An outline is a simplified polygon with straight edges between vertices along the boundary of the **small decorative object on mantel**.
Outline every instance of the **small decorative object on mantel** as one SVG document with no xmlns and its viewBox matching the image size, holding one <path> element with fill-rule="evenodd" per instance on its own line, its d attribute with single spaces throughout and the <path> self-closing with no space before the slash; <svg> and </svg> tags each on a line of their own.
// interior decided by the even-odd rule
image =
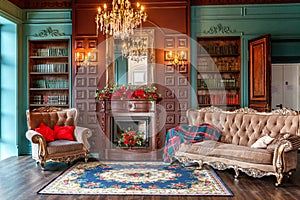
<svg viewBox="0 0 300 200">
<path fill-rule="evenodd" d="M 131 148 L 137 146 L 143 146 L 145 142 L 143 137 L 144 135 L 145 134 L 138 132 L 140 131 L 132 130 L 129 126 L 122 134 L 121 132 L 121 136 L 118 141 L 118 146 L 121 147 L 127 147 Z"/>
<path fill-rule="evenodd" d="M 157 89 L 156 87 L 152 85 L 138 86 L 132 86 L 126 85 L 128 86 L 122 85 L 123 86 L 117 85 L 116 85 L 112 87 L 105 86 L 102 90 L 97 89 L 96 91 L 95 98 L 97 100 L 133 100 L 145 100 L 154 101 L 158 100 L 161 96 L 161 94 L 157 93 Z"/>
</svg>

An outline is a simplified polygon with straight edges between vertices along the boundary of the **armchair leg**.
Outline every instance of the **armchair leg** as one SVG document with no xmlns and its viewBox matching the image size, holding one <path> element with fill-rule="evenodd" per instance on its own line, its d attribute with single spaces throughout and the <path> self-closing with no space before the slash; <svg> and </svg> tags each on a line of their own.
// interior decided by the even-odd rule
<svg viewBox="0 0 300 200">
<path fill-rule="evenodd" d="M 88 163 L 89 156 L 90 155 L 86 154 L 84 159 L 86 163 L 87 161 Z"/>
<path fill-rule="evenodd" d="M 45 169 L 45 161 L 41 161 L 40 165 L 42 170 L 44 171 Z"/>
</svg>

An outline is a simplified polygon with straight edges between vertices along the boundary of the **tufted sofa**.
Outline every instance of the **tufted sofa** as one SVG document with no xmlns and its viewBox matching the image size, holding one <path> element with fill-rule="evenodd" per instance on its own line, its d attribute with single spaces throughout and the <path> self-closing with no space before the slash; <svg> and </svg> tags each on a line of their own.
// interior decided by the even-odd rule
<svg viewBox="0 0 300 200">
<path fill-rule="evenodd" d="M 86 162 L 88 160 L 90 147 L 88 139 L 92 135 L 92 131 L 88 128 L 77 126 L 77 122 L 78 112 L 76 108 L 69 108 L 71 109 L 59 110 L 42 111 L 36 112 L 27 110 L 26 113 L 28 130 L 26 131 L 26 135 L 27 139 L 31 142 L 32 154 L 32 158 L 38 163 L 40 163 L 43 170 L 45 169 L 45 163 L 49 161 L 62 162 L 68 163 L 73 161 L 80 157 L 84 157 Z M 55 125 L 60 126 L 75 126 L 74 133 L 74 140 L 67 140 L 63 139 L 47 142 L 44 136 L 41 134 L 34 130 L 38 128 L 41 122 L 53 129 Z"/>
<path fill-rule="evenodd" d="M 297 161 L 297 154 L 300 146 L 299 125 L 299 116 L 297 112 L 286 109 L 285 108 L 268 113 L 262 112 L 256 112 L 255 110 L 247 108 L 242 108 L 235 111 L 224 111 L 215 107 L 208 107 L 200 109 L 191 109 L 187 110 L 187 116 L 189 121 L 189 125 L 197 125 L 203 123 L 209 123 L 221 129 L 222 135 L 219 141 L 206 140 L 202 142 L 187 144 L 182 143 L 175 155 L 175 158 L 184 164 L 193 163 L 199 164 L 200 168 L 205 164 L 209 165 L 216 169 L 221 170 L 232 168 L 235 170 L 235 178 L 237 178 L 240 171 L 245 172 L 248 176 L 261 177 L 268 175 L 275 175 L 277 180 L 276 186 L 282 183 L 283 174 L 291 175 L 291 172 L 296 169 Z M 267 143 L 265 138 L 271 139 Z"/>
</svg>

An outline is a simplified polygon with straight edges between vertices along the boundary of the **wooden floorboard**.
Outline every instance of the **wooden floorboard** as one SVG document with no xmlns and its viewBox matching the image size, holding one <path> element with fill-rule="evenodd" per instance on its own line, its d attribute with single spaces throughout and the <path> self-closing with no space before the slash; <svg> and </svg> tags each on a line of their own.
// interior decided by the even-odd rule
<svg viewBox="0 0 300 200">
<path fill-rule="evenodd" d="M 101 196 L 73 195 L 41 195 L 37 194 L 37 191 L 69 167 L 61 163 L 47 163 L 46 165 L 47 171 L 42 171 L 39 166 L 36 165 L 33 159 L 29 155 L 23 156 L 13 157 L 0 161 L 0 199 L 3 200 L 54 200 L 72 200 L 76 199 L 83 200 L 88 200 L 92 199 L 99 200 L 186 200 L 205 199 L 210 200 L 215 199 L 219 200 L 220 199 L 241 200 L 245 199 L 249 200 L 253 199 L 258 200 L 272 199 L 277 200 L 292 200 L 300 199 L 300 154 L 298 154 L 298 164 L 296 172 L 289 179 L 285 178 L 282 185 L 279 187 L 274 187 L 275 180 L 275 176 L 272 176 L 260 178 L 253 178 L 241 173 L 239 178 L 236 182 L 233 177 L 234 174 L 232 170 L 218 171 L 216 170 L 217 173 L 233 193 L 234 197 L 205 197 L 183 196 Z"/>
</svg>

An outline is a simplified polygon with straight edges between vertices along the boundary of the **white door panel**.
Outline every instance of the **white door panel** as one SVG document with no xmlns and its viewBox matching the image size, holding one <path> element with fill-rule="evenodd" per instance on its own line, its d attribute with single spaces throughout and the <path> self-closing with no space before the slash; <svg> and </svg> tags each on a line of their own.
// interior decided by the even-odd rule
<svg viewBox="0 0 300 200">
<path fill-rule="evenodd" d="M 278 105 L 282 104 L 282 106 L 296 110 L 300 110 L 299 98 L 300 96 L 299 88 L 300 70 L 300 64 L 273 64 L 272 67 L 272 85 L 271 83 L 272 89 L 272 109 L 277 109 L 276 105 Z"/>
</svg>

